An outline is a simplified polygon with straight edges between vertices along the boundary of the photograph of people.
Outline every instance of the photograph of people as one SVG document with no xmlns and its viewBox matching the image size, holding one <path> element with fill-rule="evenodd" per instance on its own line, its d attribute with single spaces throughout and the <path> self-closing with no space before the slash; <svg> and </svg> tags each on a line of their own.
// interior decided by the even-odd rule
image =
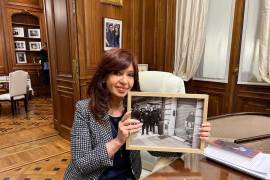
<svg viewBox="0 0 270 180">
<path fill-rule="evenodd" d="M 137 60 L 132 53 L 127 50 L 121 49 L 112 49 L 105 52 L 97 69 L 89 84 L 88 93 L 90 98 L 77 102 L 71 134 L 71 153 L 72 157 L 65 173 L 64 179 L 68 180 L 81 179 L 89 179 L 110 180 L 115 179 L 119 180 L 134 179 L 139 179 L 142 170 L 140 152 L 136 151 L 126 150 L 125 145 L 127 139 L 131 133 L 139 133 L 142 127 L 140 121 L 136 119 L 131 119 L 131 112 L 126 112 L 126 105 L 127 95 L 129 91 L 139 91 Z M 209 137 L 210 123 L 202 124 L 200 135 L 201 139 L 206 139 Z M 154 155 L 171 156 L 180 156 L 180 153 L 155 152 Z"/>
<path fill-rule="evenodd" d="M 122 22 L 121 20 L 118 20 L 106 18 L 104 20 L 104 50 L 108 50 L 114 48 L 121 48 L 121 42 Z"/>
</svg>

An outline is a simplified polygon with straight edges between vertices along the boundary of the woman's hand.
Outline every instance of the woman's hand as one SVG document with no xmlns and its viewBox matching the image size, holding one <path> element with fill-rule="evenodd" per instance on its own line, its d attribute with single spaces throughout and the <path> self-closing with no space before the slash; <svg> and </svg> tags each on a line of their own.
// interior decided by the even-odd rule
<svg viewBox="0 0 270 180">
<path fill-rule="evenodd" d="M 199 135 L 200 133 L 200 139 L 206 141 L 206 142 L 208 141 L 210 136 L 211 126 L 210 122 L 205 122 L 203 123 L 202 124 L 200 130 L 199 128 L 200 132 Z"/>
<path fill-rule="evenodd" d="M 118 125 L 118 134 L 116 138 L 121 144 L 124 144 L 126 141 L 129 135 L 129 134 L 139 132 L 141 127 L 142 127 L 142 123 L 139 121 L 135 119 L 131 119 L 131 112 L 129 111 L 124 115 Z"/>
</svg>

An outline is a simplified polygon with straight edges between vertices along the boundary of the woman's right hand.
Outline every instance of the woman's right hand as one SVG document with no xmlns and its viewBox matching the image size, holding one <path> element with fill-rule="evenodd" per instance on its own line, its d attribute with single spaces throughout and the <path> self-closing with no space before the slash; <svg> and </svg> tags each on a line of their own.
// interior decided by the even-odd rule
<svg viewBox="0 0 270 180">
<path fill-rule="evenodd" d="M 116 138 L 121 144 L 124 144 L 131 133 L 135 133 L 139 132 L 142 126 L 142 124 L 139 120 L 133 119 L 131 119 L 131 111 L 130 111 L 126 113 L 125 114 L 122 118 L 118 125 L 118 134 Z"/>
</svg>

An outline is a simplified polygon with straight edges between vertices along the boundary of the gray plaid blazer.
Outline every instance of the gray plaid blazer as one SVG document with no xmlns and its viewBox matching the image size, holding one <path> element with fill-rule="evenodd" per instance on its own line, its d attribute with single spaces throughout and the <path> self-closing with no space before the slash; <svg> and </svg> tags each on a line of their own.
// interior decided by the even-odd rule
<svg viewBox="0 0 270 180">
<path fill-rule="evenodd" d="M 113 139 L 111 127 L 109 123 L 106 125 L 102 125 L 96 122 L 93 113 L 89 109 L 89 99 L 81 100 L 82 101 L 77 102 L 73 125 L 71 132 L 71 153 L 72 157 L 70 162 L 66 170 L 64 177 L 65 180 L 95 180 L 99 178 L 106 168 L 113 165 L 113 160 L 109 158 L 106 148 L 105 144 Z M 139 151 L 130 151 L 130 158 L 129 156 L 132 171 L 136 179 L 139 179 L 141 172 L 141 160 Z M 109 121 L 109 115 L 105 115 L 103 119 L 105 121 Z"/>
</svg>

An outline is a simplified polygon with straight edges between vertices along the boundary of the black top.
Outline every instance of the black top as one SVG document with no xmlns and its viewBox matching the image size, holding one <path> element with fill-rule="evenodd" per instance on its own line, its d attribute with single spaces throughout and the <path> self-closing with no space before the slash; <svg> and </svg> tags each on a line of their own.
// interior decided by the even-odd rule
<svg viewBox="0 0 270 180">
<path fill-rule="evenodd" d="M 135 179 L 132 173 L 131 168 L 129 157 L 129 151 L 125 149 L 125 143 L 116 153 L 114 156 L 113 162 L 113 166 L 107 168 L 102 174 L 99 179 L 102 180 L 110 180 L 115 179 L 120 180 Z M 110 120 L 112 129 L 112 132 L 113 138 L 116 138 L 118 131 L 118 124 L 122 117 L 114 117 L 110 116 Z"/>
</svg>

